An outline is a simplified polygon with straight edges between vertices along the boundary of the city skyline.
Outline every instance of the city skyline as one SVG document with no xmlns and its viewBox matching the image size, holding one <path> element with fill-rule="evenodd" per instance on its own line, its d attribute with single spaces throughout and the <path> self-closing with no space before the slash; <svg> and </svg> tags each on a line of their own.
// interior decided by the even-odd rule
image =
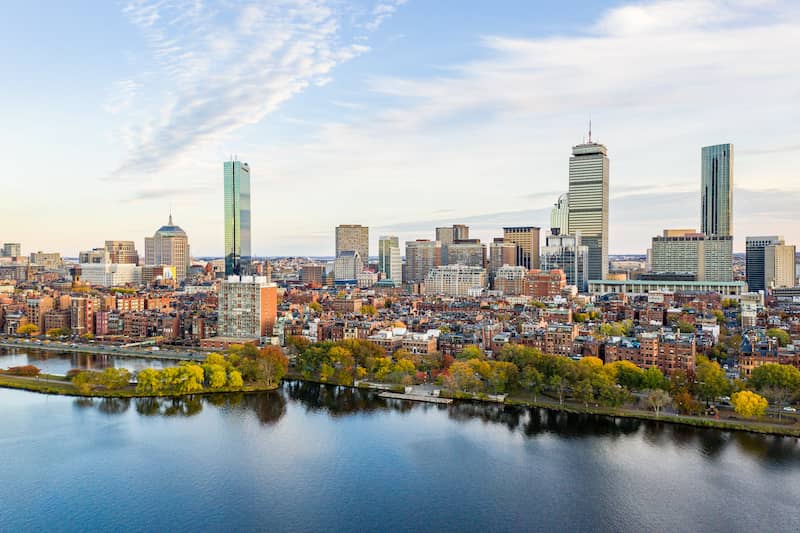
<svg viewBox="0 0 800 533">
<path fill-rule="evenodd" d="M 401 242 L 433 236 L 433 228 L 463 222 L 487 244 L 502 226 L 533 225 L 548 229 L 549 208 L 567 188 L 568 147 L 580 143 L 589 116 L 593 117 L 595 137 L 612 151 L 614 163 L 610 187 L 610 254 L 644 253 L 650 238 L 665 227 L 696 227 L 700 167 L 699 147 L 728 142 L 736 144 L 736 185 L 734 211 L 734 251 L 743 253 L 745 235 L 784 234 L 788 243 L 800 241 L 792 213 L 800 195 L 793 173 L 798 146 L 791 142 L 798 118 L 790 88 L 797 85 L 799 74 L 783 67 L 800 43 L 800 14 L 790 2 L 706 1 L 692 3 L 658 2 L 610 4 L 579 2 L 573 14 L 545 4 L 534 9 L 525 2 L 507 2 L 502 10 L 473 1 L 469 7 L 446 1 L 431 10 L 418 2 L 351 2 L 288 12 L 256 4 L 236 6 L 232 11 L 201 8 L 169 26 L 173 8 L 141 2 L 93 6 L 90 12 L 54 5 L 48 18 L 24 5 L 8 6 L 3 66 L 17 77 L 2 105 L 8 126 L 2 140 L 10 166 L 19 170 L 7 186 L 0 240 L 23 243 L 26 251 L 59 251 L 69 256 L 110 238 L 141 241 L 171 204 L 199 256 L 221 256 L 218 164 L 234 151 L 258 170 L 252 182 L 261 206 L 253 226 L 253 255 L 328 255 L 334 247 L 330 228 L 346 220 L 372 227 L 370 246 L 375 251 L 379 234 L 397 234 Z M 341 191 L 363 194 L 363 183 L 375 184 L 374 201 L 359 203 L 358 216 L 344 216 L 322 191 L 332 182 Z M 208 41 L 194 39 L 198 29 L 218 23 L 217 16 L 236 23 L 241 36 L 210 34 Z M 172 37 L 198 68 L 188 70 L 157 39 Z M 251 48 L 264 54 L 245 54 L 228 81 L 210 74 Z M 286 26 L 286 46 L 271 51 L 270 23 Z M 47 198 L 26 194 L 29 182 L 60 193 Z M 307 23 L 331 22 L 320 35 L 310 36 L 299 29 Z M 286 61 L 288 74 L 278 79 L 260 73 Z M 299 197 L 315 216 L 298 217 L 294 201 Z M 62 65 L 53 65 L 46 57 L 61 42 Z M 42 214 L 35 224 L 15 224 L 34 209 Z M 105 60 L 91 60 L 98 42 L 104 42 Z M 42 88 L 60 86 L 62 97 L 54 101 Z M 73 206 L 91 202 L 92 210 L 73 210 Z M 254 83 L 236 84 L 237 75 Z M 386 202 L 387 189 L 397 197 Z"/>
</svg>

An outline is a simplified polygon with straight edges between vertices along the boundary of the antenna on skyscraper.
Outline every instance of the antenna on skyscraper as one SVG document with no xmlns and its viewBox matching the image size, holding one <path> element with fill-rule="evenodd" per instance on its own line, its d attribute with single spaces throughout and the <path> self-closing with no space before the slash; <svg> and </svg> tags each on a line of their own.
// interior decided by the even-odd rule
<svg viewBox="0 0 800 533">
<path fill-rule="evenodd" d="M 591 121 L 591 117 L 590 115 L 589 122 L 588 137 L 588 141 L 591 145 L 592 141 L 592 136 Z"/>
</svg>

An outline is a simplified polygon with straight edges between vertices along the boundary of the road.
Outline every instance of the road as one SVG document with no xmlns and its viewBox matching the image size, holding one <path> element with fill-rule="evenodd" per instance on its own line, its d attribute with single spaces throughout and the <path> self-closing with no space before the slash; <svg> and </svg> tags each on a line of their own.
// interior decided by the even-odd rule
<svg viewBox="0 0 800 533">
<path fill-rule="evenodd" d="M 47 343 L 21 339 L 0 339 L 0 347 L 34 350 L 42 350 L 75 353 L 89 353 L 101 355 L 112 355 L 118 357 L 132 357 L 157 360 L 188 361 L 204 361 L 207 353 L 184 352 L 171 350 L 161 350 L 157 351 L 132 349 L 98 344 L 70 343 L 51 341 Z"/>
</svg>

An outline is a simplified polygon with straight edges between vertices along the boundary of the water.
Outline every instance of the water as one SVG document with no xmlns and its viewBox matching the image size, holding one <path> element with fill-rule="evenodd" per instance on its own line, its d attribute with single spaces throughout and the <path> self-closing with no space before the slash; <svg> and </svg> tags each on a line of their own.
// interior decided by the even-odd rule
<svg viewBox="0 0 800 533">
<path fill-rule="evenodd" d="M 573 531 L 797 531 L 800 527 L 800 445 L 797 440 L 583 415 L 465 403 L 443 406 L 383 400 L 369 392 L 294 382 L 273 393 L 222 395 L 184 400 L 85 400 L 0 389 L 0 531 L 75 530 L 178 531 L 394 531 L 401 530 L 456 531 L 566 530 Z"/>
<path fill-rule="evenodd" d="M 105 355 L 85 353 L 74 353 L 24 349 L 13 349 L 0 348 L 0 370 L 15 366 L 33 365 L 37 367 L 44 373 L 56 375 L 65 375 L 69 370 L 74 368 L 100 370 L 110 367 L 119 368 L 125 368 L 133 372 L 146 368 L 155 368 L 159 369 L 176 365 L 175 361 L 141 358 L 121 357 L 109 354 Z"/>
</svg>

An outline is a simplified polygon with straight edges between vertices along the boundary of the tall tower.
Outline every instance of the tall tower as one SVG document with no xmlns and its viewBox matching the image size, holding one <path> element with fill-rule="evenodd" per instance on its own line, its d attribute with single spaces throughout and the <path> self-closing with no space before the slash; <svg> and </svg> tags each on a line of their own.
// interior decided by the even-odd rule
<svg viewBox="0 0 800 533">
<path fill-rule="evenodd" d="M 533 226 L 522 226 L 520 227 L 503 227 L 504 232 L 503 241 L 507 243 L 511 243 L 515 244 L 517 248 L 516 265 L 524 267 L 528 269 L 538 269 L 540 265 L 539 249 L 540 247 L 540 228 Z"/>
<path fill-rule="evenodd" d="M 380 272 L 384 274 L 386 280 L 392 281 L 396 286 L 401 284 L 402 280 L 402 263 L 401 254 L 399 246 L 399 240 L 397 236 L 381 236 L 379 239 L 378 253 L 379 259 L 378 267 Z"/>
<path fill-rule="evenodd" d="M 224 162 L 224 215 L 225 237 L 225 276 L 248 274 L 251 258 L 251 223 L 250 170 L 248 164 L 235 160 Z"/>
<path fill-rule="evenodd" d="M 569 161 L 568 226 L 570 235 L 580 232 L 582 243 L 588 250 L 588 279 L 593 280 L 606 279 L 608 271 L 608 231 L 609 209 L 609 163 L 606 146 L 592 142 L 590 129 L 589 142 L 572 147 L 572 156 Z"/>
<path fill-rule="evenodd" d="M 560 195 L 554 206 L 551 210 L 550 220 L 551 234 L 556 235 L 564 235 L 569 234 L 569 206 L 568 202 L 569 198 L 568 192 L 564 194 Z"/>
<path fill-rule="evenodd" d="M 702 148 L 701 222 L 701 232 L 707 235 L 732 236 L 733 173 L 733 144 L 721 144 Z"/>
<path fill-rule="evenodd" d="M 343 251 L 357 251 L 364 262 L 368 264 L 369 252 L 369 227 L 355 224 L 342 224 L 335 227 L 335 240 L 336 250 L 335 248 L 336 257 L 340 256 Z"/>
<path fill-rule="evenodd" d="M 145 266 L 169 265 L 175 267 L 177 282 L 185 279 L 191 265 L 191 257 L 187 234 L 181 227 L 174 225 L 172 216 L 170 213 L 167 225 L 161 227 L 150 237 L 145 237 Z M 108 251 L 103 250 L 108 255 Z"/>
</svg>

